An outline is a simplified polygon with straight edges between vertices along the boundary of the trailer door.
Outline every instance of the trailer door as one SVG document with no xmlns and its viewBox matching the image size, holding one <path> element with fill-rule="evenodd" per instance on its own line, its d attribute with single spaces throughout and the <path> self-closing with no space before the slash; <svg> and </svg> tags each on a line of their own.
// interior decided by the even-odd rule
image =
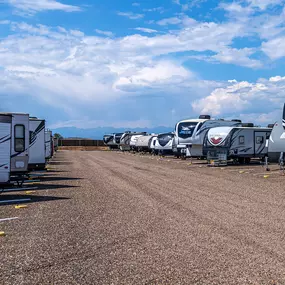
<svg viewBox="0 0 285 285">
<path fill-rule="evenodd" d="M 266 153 L 266 143 L 267 133 L 269 132 L 263 131 L 255 131 L 254 134 L 254 155 L 260 157 L 258 156 L 262 155 Z"/>
<path fill-rule="evenodd" d="M 0 183 L 5 183 L 9 181 L 10 177 L 10 171 L 11 141 L 11 124 L 9 123 L 0 123 Z"/>
</svg>

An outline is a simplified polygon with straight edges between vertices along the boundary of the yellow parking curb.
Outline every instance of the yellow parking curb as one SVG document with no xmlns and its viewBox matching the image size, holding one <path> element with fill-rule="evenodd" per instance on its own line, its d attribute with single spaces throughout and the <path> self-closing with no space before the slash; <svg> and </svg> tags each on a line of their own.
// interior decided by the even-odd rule
<svg viewBox="0 0 285 285">
<path fill-rule="evenodd" d="M 16 204 L 15 209 L 20 209 L 29 207 L 26 205 L 17 205 Z"/>
</svg>

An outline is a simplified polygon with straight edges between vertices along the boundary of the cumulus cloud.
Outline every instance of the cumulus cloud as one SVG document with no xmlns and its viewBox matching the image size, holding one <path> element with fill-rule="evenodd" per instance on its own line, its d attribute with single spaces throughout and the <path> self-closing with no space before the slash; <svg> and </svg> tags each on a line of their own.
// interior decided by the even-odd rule
<svg viewBox="0 0 285 285">
<path fill-rule="evenodd" d="M 135 71 L 131 76 L 123 76 L 118 79 L 114 84 L 114 88 L 124 90 L 136 90 L 139 88 L 156 88 L 161 87 L 164 89 L 166 85 L 174 84 L 178 84 L 182 82 L 186 79 L 193 79 L 193 74 L 188 70 L 171 62 L 159 62 L 152 66 L 144 67 Z"/>
<path fill-rule="evenodd" d="M 78 30 L 69 30 L 63 27 L 50 27 L 39 24 L 33 25 L 22 22 L 9 22 L 1 23 L 10 25 L 12 34 L 0 40 L 0 96 L 17 94 L 21 94 L 51 108 L 58 108 L 68 115 L 69 119 L 87 113 L 94 114 L 94 108 L 98 107 L 97 112 L 109 110 L 101 107 L 112 102 L 118 102 L 133 97 L 137 100 L 149 100 L 148 107 L 161 106 L 161 101 L 152 98 L 167 98 L 172 104 L 169 115 L 174 108 L 177 114 L 188 114 L 192 107 L 197 112 L 209 112 L 215 115 L 224 115 L 235 112 L 239 114 L 257 114 L 261 117 L 262 112 L 270 112 L 269 100 L 276 109 L 283 95 L 284 74 L 254 83 L 233 81 L 225 82 L 206 81 L 183 65 L 185 59 L 175 58 L 172 54 L 191 52 L 199 59 L 213 63 L 233 64 L 250 68 L 262 68 L 262 63 L 255 55 L 262 50 L 270 59 L 275 60 L 285 56 L 282 46 L 284 41 L 280 24 L 283 14 L 270 16 L 266 23 L 266 17 L 259 12 L 250 19 L 242 18 L 243 8 L 248 7 L 248 15 L 255 7 L 238 4 L 236 6 L 224 7 L 236 15 L 234 19 L 222 22 L 207 21 L 198 21 L 183 15 L 158 21 L 158 26 L 177 25 L 173 30 L 160 33 L 156 30 L 142 27 L 133 28 L 145 34 L 134 33 L 123 37 L 115 37 L 110 31 L 96 30 L 97 35 L 89 36 Z M 258 36 L 264 41 L 260 48 L 234 47 L 234 39 L 253 36 Z M 142 110 L 137 110 L 139 103 L 131 105 L 117 103 L 134 109 L 137 115 L 133 121 L 146 120 L 138 117 Z M 141 19 L 145 15 L 139 14 L 119 12 L 120 15 L 132 19 Z M 266 34 L 261 27 L 266 24 L 272 35 Z M 9 100 L 0 101 L 7 105 Z M 179 94 L 179 101 L 175 98 Z"/>
<path fill-rule="evenodd" d="M 227 116 L 231 114 L 239 114 L 239 117 L 243 117 L 247 113 L 247 118 L 251 118 L 255 116 L 256 120 L 254 121 L 269 122 L 269 117 L 263 114 L 269 112 L 275 109 L 281 109 L 285 96 L 285 77 L 276 76 L 268 79 L 261 79 L 254 83 L 251 83 L 246 81 L 238 82 L 235 80 L 229 81 L 227 86 L 215 89 L 210 95 L 194 102 L 192 104 L 193 109 L 198 113 L 208 113 L 217 116 Z"/>
<path fill-rule="evenodd" d="M 32 15 L 38 12 L 45 11 L 58 10 L 66 12 L 72 12 L 81 11 L 81 8 L 77 6 L 64 4 L 58 1 L 54 0 L 2 0 L 2 2 L 6 3 L 14 7 L 17 11 L 22 12 L 26 14 Z"/>
</svg>

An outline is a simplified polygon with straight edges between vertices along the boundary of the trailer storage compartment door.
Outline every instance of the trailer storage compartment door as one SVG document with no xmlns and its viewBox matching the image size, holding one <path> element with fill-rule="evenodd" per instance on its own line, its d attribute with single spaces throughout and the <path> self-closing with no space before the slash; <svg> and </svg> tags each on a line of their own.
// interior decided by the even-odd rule
<svg viewBox="0 0 285 285">
<path fill-rule="evenodd" d="M 9 181 L 10 177 L 10 166 L 11 146 L 11 124 L 9 123 L 0 123 L 0 183 L 5 183 Z"/>
</svg>

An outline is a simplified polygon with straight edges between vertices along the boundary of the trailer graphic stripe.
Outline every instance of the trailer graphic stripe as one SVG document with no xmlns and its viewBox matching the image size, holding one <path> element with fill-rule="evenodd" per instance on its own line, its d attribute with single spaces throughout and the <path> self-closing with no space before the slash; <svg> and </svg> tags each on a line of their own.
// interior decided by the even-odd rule
<svg viewBox="0 0 285 285">
<path fill-rule="evenodd" d="M 44 130 L 45 126 L 45 121 L 41 121 L 37 128 L 31 133 L 30 142 L 30 147 L 34 144 L 37 138 L 37 136 L 40 132 Z"/>
<path fill-rule="evenodd" d="M 8 137 L 9 135 L 9 134 L 5 136 L 1 138 L 0 137 L 0 141 Z"/>
<path fill-rule="evenodd" d="M 8 138 L 0 142 L 0 144 L 1 144 L 10 140 L 11 140 L 11 137 L 8 137 Z"/>
</svg>

